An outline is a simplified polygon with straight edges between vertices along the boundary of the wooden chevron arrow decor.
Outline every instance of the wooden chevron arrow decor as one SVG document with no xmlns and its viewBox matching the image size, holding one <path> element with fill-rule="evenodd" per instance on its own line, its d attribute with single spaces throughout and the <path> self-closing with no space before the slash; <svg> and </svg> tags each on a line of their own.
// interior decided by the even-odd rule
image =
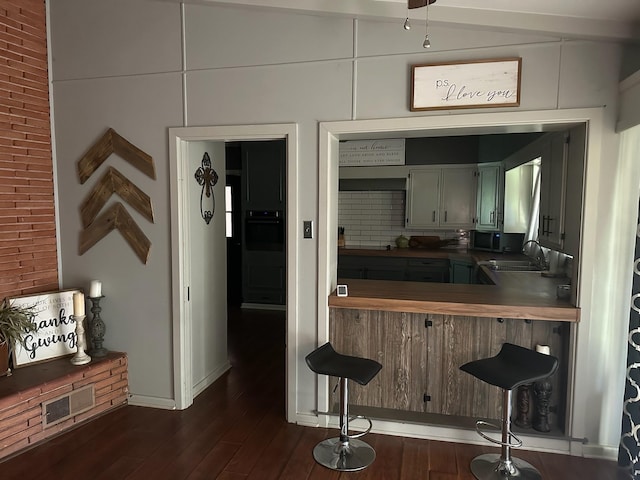
<svg viewBox="0 0 640 480">
<path fill-rule="evenodd" d="M 143 263 L 147 264 L 151 243 L 120 201 L 114 204 L 98 217 L 100 211 L 111 197 L 115 193 L 153 224 L 154 220 L 151 198 L 115 168 L 109 167 L 101 179 L 96 183 L 80 206 L 81 221 L 84 229 L 80 234 L 79 255 L 83 254 L 115 228 L 119 231 Z M 105 134 L 95 143 L 90 148 L 77 163 L 77 170 L 81 185 L 85 183 L 110 155 L 114 153 L 153 179 L 157 178 L 152 157 L 109 128 Z"/>
<path fill-rule="evenodd" d="M 153 223 L 154 222 L 152 206 L 150 197 L 146 194 L 114 168 L 110 166 L 105 174 L 91 190 L 81 205 L 80 209 L 83 227 L 88 227 L 93 221 L 112 195 L 116 193 L 134 208 L 148 220 Z"/>
<path fill-rule="evenodd" d="M 117 229 L 132 248 L 140 260 L 146 265 L 150 251 L 151 243 L 121 203 L 117 202 L 100 216 L 80 234 L 80 239 L 79 254 L 82 255 L 100 240 L 113 230 Z"/>
<path fill-rule="evenodd" d="M 80 183 L 84 184 L 87 180 L 113 152 L 115 153 L 151 178 L 156 179 L 154 163 L 152 157 L 129 142 L 117 133 L 110 127 L 105 134 L 93 145 L 89 149 L 78 162 L 77 167 Z"/>
</svg>

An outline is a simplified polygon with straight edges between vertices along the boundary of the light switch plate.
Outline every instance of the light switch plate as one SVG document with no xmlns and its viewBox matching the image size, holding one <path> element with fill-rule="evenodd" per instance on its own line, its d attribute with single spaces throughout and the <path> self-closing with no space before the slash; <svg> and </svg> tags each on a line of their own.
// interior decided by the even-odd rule
<svg viewBox="0 0 640 480">
<path fill-rule="evenodd" d="M 313 237 L 313 222 L 311 221 L 303 221 L 303 238 L 308 239 L 314 238 Z"/>
</svg>

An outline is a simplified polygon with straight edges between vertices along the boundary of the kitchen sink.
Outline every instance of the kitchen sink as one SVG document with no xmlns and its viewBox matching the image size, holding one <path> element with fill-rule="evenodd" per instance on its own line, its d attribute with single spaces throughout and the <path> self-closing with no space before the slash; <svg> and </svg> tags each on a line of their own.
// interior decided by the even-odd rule
<svg viewBox="0 0 640 480">
<path fill-rule="evenodd" d="M 492 270 L 497 271 L 526 272 L 532 271 L 535 272 L 544 270 L 541 267 L 533 262 L 526 260 L 490 260 L 486 261 L 478 262 L 479 265 L 485 266 Z"/>
</svg>

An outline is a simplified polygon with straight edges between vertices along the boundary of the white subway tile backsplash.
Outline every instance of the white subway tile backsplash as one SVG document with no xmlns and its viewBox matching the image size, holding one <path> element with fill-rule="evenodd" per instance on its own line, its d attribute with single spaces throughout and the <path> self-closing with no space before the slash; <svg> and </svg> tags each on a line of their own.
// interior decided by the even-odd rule
<svg viewBox="0 0 640 480">
<path fill-rule="evenodd" d="M 350 191 L 348 192 L 339 192 L 338 219 L 338 225 L 345 228 L 345 242 L 347 246 L 378 247 L 383 247 L 387 245 L 395 245 L 395 239 L 403 233 L 406 237 L 424 235 L 437 235 L 443 238 L 456 238 L 460 236 L 460 232 L 452 231 L 408 231 L 404 229 L 405 201 L 405 191 Z"/>
</svg>

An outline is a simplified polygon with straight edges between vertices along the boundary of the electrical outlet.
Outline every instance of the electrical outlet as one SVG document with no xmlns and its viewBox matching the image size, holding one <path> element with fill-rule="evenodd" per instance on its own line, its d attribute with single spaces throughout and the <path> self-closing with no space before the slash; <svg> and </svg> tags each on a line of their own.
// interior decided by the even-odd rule
<svg viewBox="0 0 640 480">
<path fill-rule="evenodd" d="M 303 238 L 308 239 L 314 238 L 313 237 L 313 222 L 311 221 L 303 221 Z"/>
</svg>

